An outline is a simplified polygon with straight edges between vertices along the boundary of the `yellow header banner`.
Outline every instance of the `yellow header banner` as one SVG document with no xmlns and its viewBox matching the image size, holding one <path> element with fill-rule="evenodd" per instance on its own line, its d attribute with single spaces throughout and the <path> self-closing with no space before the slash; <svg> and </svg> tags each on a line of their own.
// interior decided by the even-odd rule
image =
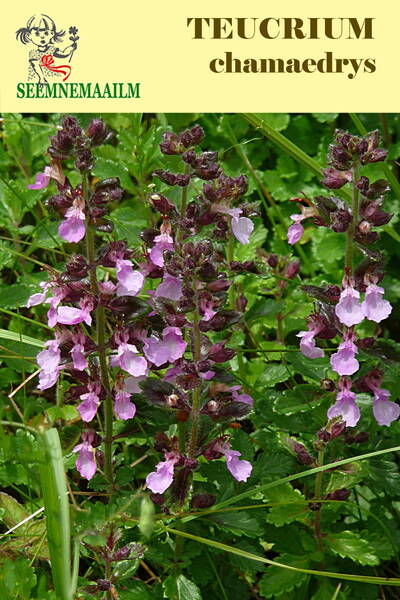
<svg viewBox="0 0 400 600">
<path fill-rule="evenodd" d="M 301 3 L 285 0 L 280 3 L 250 0 L 245 3 L 204 0 L 200 3 L 166 2 L 137 3 L 124 0 L 99 3 L 70 0 L 66 3 L 20 1 L 8 6 L 2 16 L 0 42 L 2 59 L 0 93 L 0 109 L 4 112 L 238 112 L 242 111 L 265 112 L 398 112 L 398 25 L 400 17 L 400 4 L 392 1 L 338 0 L 334 3 L 306 0 Z"/>
</svg>

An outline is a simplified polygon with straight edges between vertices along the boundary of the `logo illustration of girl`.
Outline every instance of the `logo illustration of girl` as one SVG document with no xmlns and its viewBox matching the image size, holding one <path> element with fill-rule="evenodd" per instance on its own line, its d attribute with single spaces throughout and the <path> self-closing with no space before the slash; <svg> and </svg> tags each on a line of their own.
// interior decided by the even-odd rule
<svg viewBox="0 0 400 600">
<path fill-rule="evenodd" d="M 65 35 L 65 31 L 57 29 L 56 25 L 52 18 L 43 14 L 31 16 L 25 27 L 18 29 L 16 33 L 16 38 L 24 44 L 32 44 L 36 47 L 29 51 L 28 81 L 36 79 L 38 83 L 42 83 L 47 82 L 49 78 L 62 78 L 64 82 L 69 76 L 71 72 L 71 66 L 67 64 L 56 65 L 54 59 L 61 58 L 69 58 L 69 63 L 77 47 L 77 42 L 79 38 L 77 35 L 78 31 L 76 27 L 69 27 L 69 35 L 70 45 L 63 48 L 59 46 Z"/>
</svg>

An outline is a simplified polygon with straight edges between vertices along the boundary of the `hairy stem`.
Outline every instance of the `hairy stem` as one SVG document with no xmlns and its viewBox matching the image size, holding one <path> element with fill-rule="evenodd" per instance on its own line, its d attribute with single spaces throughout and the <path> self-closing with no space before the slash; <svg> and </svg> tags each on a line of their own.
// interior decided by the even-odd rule
<svg viewBox="0 0 400 600">
<path fill-rule="evenodd" d="M 352 200 L 352 220 L 347 231 L 346 249 L 345 260 L 345 267 L 350 271 L 350 275 L 354 274 L 353 273 L 353 267 L 354 245 L 354 239 L 359 218 L 359 193 L 358 189 L 355 184 L 358 178 L 358 165 L 354 165 L 352 172 L 352 183 L 353 187 Z"/>
<path fill-rule="evenodd" d="M 108 374 L 108 367 L 106 354 L 105 335 L 106 323 L 104 307 L 99 304 L 96 310 L 96 339 L 98 347 L 98 353 L 100 368 L 101 382 L 106 394 L 104 405 L 104 471 L 111 493 L 113 490 L 112 445 L 112 433 L 113 417 L 112 398 L 110 382 Z M 90 265 L 89 274 L 91 289 L 92 293 L 96 296 L 98 295 L 98 285 L 95 264 L 95 242 L 94 231 L 86 220 L 86 245 L 87 259 Z M 82 184 L 83 196 L 87 204 L 88 197 L 88 178 L 85 173 Z"/>
<path fill-rule="evenodd" d="M 315 512 L 315 519 L 314 523 L 315 535 L 316 540 L 319 551 L 323 551 L 322 535 L 320 525 L 321 513 L 320 509 Z M 322 487 L 323 471 L 317 473 L 315 482 L 314 497 L 317 502 L 321 499 Z M 324 460 L 324 450 L 320 450 L 318 454 L 317 462 L 317 466 L 323 466 Z"/>
<path fill-rule="evenodd" d="M 200 399 L 201 386 L 199 384 L 193 391 L 191 416 L 192 418 L 192 423 L 188 454 L 190 458 L 194 458 L 197 447 L 198 434 Z M 193 359 L 198 364 L 201 358 L 201 333 L 199 327 L 199 322 L 200 318 L 198 304 L 198 297 L 196 292 L 195 300 L 196 304 L 193 319 L 193 342 L 194 346 L 193 353 Z"/>
</svg>

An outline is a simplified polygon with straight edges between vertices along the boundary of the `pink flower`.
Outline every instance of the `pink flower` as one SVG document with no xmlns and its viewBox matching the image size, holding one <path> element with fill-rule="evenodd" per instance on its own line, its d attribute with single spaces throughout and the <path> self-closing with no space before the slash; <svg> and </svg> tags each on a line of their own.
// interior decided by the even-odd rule
<svg viewBox="0 0 400 600">
<path fill-rule="evenodd" d="M 171 455 L 168 459 L 168 455 L 166 455 L 167 460 L 160 462 L 156 465 L 156 471 L 151 473 L 147 475 L 146 480 L 147 487 L 154 493 L 164 493 L 167 488 L 172 484 L 174 472 L 174 467 L 179 458 Z"/>
<path fill-rule="evenodd" d="M 350 391 L 351 381 L 349 380 L 342 380 L 338 386 L 342 388 L 337 395 L 335 404 L 329 408 L 327 415 L 329 419 L 332 419 L 340 416 L 348 427 L 354 427 L 358 422 L 360 418 L 360 410 L 356 404 L 355 400 L 356 398 L 356 394 Z"/>
<path fill-rule="evenodd" d="M 374 396 L 373 413 L 376 420 L 379 425 L 390 426 L 393 421 L 398 419 L 400 415 L 400 406 L 394 402 L 389 400 L 390 394 L 388 390 L 380 388 L 374 388 Z"/>
<path fill-rule="evenodd" d="M 173 362 L 183 356 L 187 345 L 183 340 L 183 336 L 181 330 L 176 327 L 167 327 L 163 330 L 162 341 L 155 337 L 152 337 L 144 339 L 144 353 L 147 359 L 155 365 L 160 366 L 167 362 Z"/>
<path fill-rule="evenodd" d="M 94 308 L 92 298 L 84 299 L 79 302 L 81 307 L 81 308 L 72 307 L 64 306 L 59 306 L 57 310 L 56 318 L 56 322 L 67 325 L 75 325 L 84 322 L 90 326 L 92 322 L 91 312 Z"/>
<path fill-rule="evenodd" d="M 139 384 L 140 382 L 145 380 L 146 379 L 146 375 L 142 375 L 144 376 L 132 377 L 134 376 L 127 377 L 125 378 L 124 383 L 124 390 L 130 394 L 139 394 L 141 393 L 141 389 Z"/>
<path fill-rule="evenodd" d="M 47 300 L 48 291 L 51 286 L 52 285 L 48 282 L 40 282 L 40 287 L 42 287 L 43 291 L 42 293 L 36 293 L 32 295 L 29 297 L 27 302 L 26 307 L 30 308 L 30 307 L 42 304 Z"/>
<path fill-rule="evenodd" d="M 254 229 L 254 223 L 250 219 L 246 217 L 242 217 L 234 216 L 231 221 L 232 231 L 234 235 L 239 242 L 244 245 L 249 243 L 249 239 Z"/>
<path fill-rule="evenodd" d="M 214 304 L 212 300 L 208 300 L 203 298 L 200 301 L 200 305 L 199 307 L 202 314 L 202 320 L 207 322 L 208 321 L 214 317 L 217 313 L 213 310 Z"/>
<path fill-rule="evenodd" d="M 233 386 L 229 388 L 232 392 L 232 396 L 235 401 L 247 404 L 253 407 L 254 403 L 254 402 L 253 398 L 249 395 L 245 393 L 238 394 L 239 390 L 241 390 L 241 386 L 237 385 L 239 386 Z"/>
<path fill-rule="evenodd" d="M 151 249 L 149 254 L 151 262 L 156 265 L 160 267 L 164 267 L 164 251 L 169 250 L 173 250 L 173 239 L 168 232 L 162 232 L 154 238 L 155 245 Z"/>
<path fill-rule="evenodd" d="M 315 337 L 322 328 L 313 323 L 308 323 L 308 331 L 300 331 L 296 336 L 301 338 L 300 343 L 300 349 L 303 355 L 311 359 L 320 358 L 324 357 L 324 351 L 320 348 L 316 347 Z"/>
<path fill-rule="evenodd" d="M 73 201 L 72 207 L 67 210 L 65 214 L 65 220 L 59 225 L 58 232 L 61 238 L 62 238 L 69 242 L 79 242 L 85 235 L 85 222 L 84 203 L 82 199 L 78 198 Z"/>
<path fill-rule="evenodd" d="M 139 271 L 134 271 L 133 266 L 130 260 L 117 259 L 116 264 L 116 270 L 118 282 L 119 282 L 116 293 L 117 296 L 136 296 L 142 288 L 144 283 L 144 275 Z"/>
<path fill-rule="evenodd" d="M 383 299 L 384 289 L 374 284 L 369 284 L 366 290 L 364 302 L 362 304 L 363 313 L 367 319 L 378 323 L 387 318 L 392 311 L 392 307 L 389 301 Z"/>
<path fill-rule="evenodd" d="M 94 475 L 96 471 L 95 450 L 92 445 L 94 438 L 94 432 L 91 431 L 82 433 L 82 443 L 77 445 L 73 448 L 73 452 L 80 452 L 76 462 L 76 467 L 81 476 L 88 480 L 90 480 Z"/>
<path fill-rule="evenodd" d="M 355 336 L 350 332 L 346 332 L 344 340 L 339 346 L 338 351 L 331 356 L 330 363 L 333 370 L 341 376 L 354 374 L 359 368 L 359 364 L 354 355 L 358 352 L 358 347 L 354 344 Z"/>
<path fill-rule="evenodd" d="M 155 291 L 155 296 L 171 300 L 176 301 L 180 300 L 182 296 L 182 281 L 178 278 L 171 275 L 165 272 L 162 283 L 160 283 Z"/>
<path fill-rule="evenodd" d="M 57 382 L 59 375 L 60 368 L 61 354 L 59 346 L 60 340 L 56 338 L 56 339 L 47 341 L 45 344 L 45 349 L 38 354 L 36 358 L 38 364 L 41 368 L 39 376 L 39 381 L 38 388 L 42 391 L 51 387 Z"/>
<path fill-rule="evenodd" d="M 99 396 L 101 387 L 100 388 L 100 384 L 96 383 L 89 382 L 88 387 L 88 393 L 83 394 L 79 397 L 83 402 L 78 406 L 78 410 L 83 421 L 89 422 L 93 419 L 96 414 L 98 406 L 100 402 Z"/>
<path fill-rule="evenodd" d="M 288 229 L 287 235 L 288 243 L 292 245 L 298 242 L 301 238 L 304 232 L 304 229 L 300 222 L 305 218 L 303 215 L 295 214 L 289 217 L 295 222 Z"/>
<path fill-rule="evenodd" d="M 65 177 L 62 172 L 61 169 L 58 165 L 53 164 L 53 165 L 45 167 L 43 172 L 36 174 L 35 183 L 27 185 L 27 189 L 37 190 L 46 188 L 49 184 L 51 177 L 57 181 L 62 185 L 63 185 L 65 181 Z"/>
<path fill-rule="evenodd" d="M 233 234 L 240 243 L 244 245 L 249 243 L 249 238 L 254 229 L 254 223 L 249 218 L 239 216 L 244 212 L 238 207 L 234 208 L 230 208 L 226 205 L 217 203 L 212 205 L 211 212 L 216 213 L 220 213 L 228 215 L 231 217 L 231 225 Z"/>
<path fill-rule="evenodd" d="M 130 401 L 131 396 L 127 391 L 120 390 L 115 393 L 114 413 L 117 417 L 123 420 L 127 420 L 133 418 L 136 412 L 136 405 Z"/>
<path fill-rule="evenodd" d="M 355 290 L 351 284 L 348 284 L 341 293 L 339 301 L 335 308 L 335 312 L 340 322 L 349 327 L 360 323 L 364 318 L 364 311 L 362 306 L 359 301 L 360 296 L 359 292 Z"/>
<path fill-rule="evenodd" d="M 226 456 L 226 464 L 228 469 L 234 478 L 238 481 L 246 481 L 250 477 L 252 470 L 252 466 L 250 462 L 246 460 L 239 460 L 240 452 L 230 449 L 229 444 L 225 443 L 219 446 L 216 446 L 216 449 Z"/>
<path fill-rule="evenodd" d="M 138 351 L 135 345 L 127 343 L 128 336 L 122 334 L 120 337 L 117 353 L 110 357 L 110 365 L 114 367 L 118 366 L 123 370 L 127 372 L 134 377 L 138 377 L 146 374 L 147 370 L 147 363 L 144 357 L 139 356 Z"/>
<path fill-rule="evenodd" d="M 85 356 L 85 346 L 84 348 L 85 340 L 85 336 L 81 330 L 76 333 L 72 333 L 72 338 L 74 345 L 71 351 L 71 356 L 73 361 L 73 365 L 76 370 L 82 371 L 88 367 L 88 362 Z"/>
</svg>

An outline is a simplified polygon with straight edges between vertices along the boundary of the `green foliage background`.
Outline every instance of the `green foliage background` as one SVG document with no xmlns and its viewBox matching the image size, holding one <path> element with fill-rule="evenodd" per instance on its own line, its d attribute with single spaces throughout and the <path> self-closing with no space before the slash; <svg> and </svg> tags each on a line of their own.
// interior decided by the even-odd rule
<svg viewBox="0 0 400 600">
<path fill-rule="evenodd" d="M 390 428 L 378 427 L 372 417 L 370 396 L 361 393 L 357 399 L 363 415 L 355 432 L 368 431 L 369 440 L 361 444 L 345 444 L 342 437 L 331 443 L 326 462 L 349 458 L 348 465 L 323 473 L 324 494 L 346 487 L 352 491 L 347 502 L 325 502 L 321 509 L 322 551 L 314 540 L 314 512 L 307 506 L 314 489 L 314 474 L 272 486 L 275 481 L 310 469 L 298 464 L 286 446 L 288 437 L 303 443 L 311 452 L 316 432 L 326 424 L 326 411 L 334 395 L 321 389 L 320 380 L 333 375 L 327 358 L 310 361 L 299 353 L 297 336 L 312 308 L 312 301 L 300 288 L 300 284 L 340 284 L 343 272 L 344 236 L 309 224 L 300 245 L 288 247 L 286 233 L 294 205 L 287 200 L 303 194 L 309 198 L 325 193 L 320 183 L 319 168 L 326 165 L 326 150 L 336 126 L 358 134 L 357 128 L 380 129 L 389 152 L 389 165 L 392 188 L 384 207 L 395 216 L 383 229 L 378 246 L 387 255 L 386 296 L 394 306 L 390 319 L 382 324 L 382 343 L 375 354 L 360 353 L 363 372 L 378 364 L 385 372 L 383 384 L 397 400 L 400 374 L 398 256 L 400 243 L 398 164 L 400 153 L 400 117 L 396 115 L 282 114 L 243 115 L 227 114 L 101 114 L 115 134 L 112 143 L 98 149 L 94 176 L 102 178 L 118 176 L 126 193 L 125 199 L 111 210 L 116 235 L 137 248 L 139 231 L 155 222 L 146 200 L 154 169 L 174 164 L 174 158 L 162 157 L 158 146 L 163 131 L 170 126 L 176 131 L 199 122 L 207 133 L 203 149 L 218 150 L 228 174 L 249 176 L 249 200 L 259 202 L 260 212 L 250 244 L 235 247 L 235 260 L 258 260 L 260 250 L 301 259 L 300 273 L 279 298 L 276 277 L 247 274 L 236 277 L 236 291 L 248 299 L 246 323 L 233 329 L 229 345 L 239 350 L 230 365 L 236 378 L 255 399 L 255 411 L 233 433 L 234 447 L 255 464 L 252 476 L 245 484 L 236 484 L 220 461 L 202 464 L 195 477 L 197 491 L 217 495 L 217 507 L 196 513 L 174 516 L 157 513 L 155 519 L 144 510 L 141 484 L 158 459 L 151 445 L 154 434 L 173 425 L 172 416 L 139 400 L 134 431 L 119 421 L 114 433 L 121 433 L 116 450 L 118 494 L 111 504 L 105 504 L 105 481 L 99 473 L 86 485 L 76 474 L 72 451 L 80 432 L 76 409 L 49 390 L 40 395 L 35 386 L 35 357 L 43 342 L 50 337 L 43 308 L 25 309 L 27 298 L 36 291 L 47 267 L 60 270 L 70 249 L 57 235 L 58 220 L 48 212 L 45 202 L 49 190 L 30 191 L 25 187 L 47 163 L 48 138 L 59 124 L 60 115 L 32 115 L 4 114 L 1 123 L 0 164 L 0 388 L 1 392 L 0 477 L 0 514 L 4 533 L 43 506 L 43 476 L 40 484 L 39 471 L 45 451 L 39 432 L 52 425 L 58 430 L 69 484 L 73 551 L 79 592 L 69 597 L 87 598 L 100 597 L 84 590 L 104 575 L 99 553 L 110 524 L 121 529 L 122 543 L 141 542 L 147 547 L 143 559 L 114 563 L 115 585 L 121 600 L 173 600 L 278 598 L 286 600 L 366 600 L 400 598 L 395 582 L 370 580 L 374 577 L 399 578 L 400 506 L 400 475 L 397 452 L 384 452 L 399 443 L 400 423 L 396 421 Z M 57 600 L 49 564 L 53 542 L 47 539 L 43 514 L 0 539 L 0 598 Z M 283 333 L 286 351 L 276 351 L 277 317 L 283 313 Z M 376 179 L 388 176 L 381 163 L 369 166 L 364 174 Z M 246 552 L 294 568 L 290 570 L 251 559 Z M 309 570 L 351 575 L 347 577 L 314 576 Z M 383 450 L 370 460 L 357 460 L 358 455 Z M 361 335 L 373 335 L 372 323 L 360 327 Z M 95 115 L 76 115 L 85 126 Z M 157 189 L 175 200 L 169 189 L 157 183 Z M 75 186 L 79 180 L 76 171 L 67 173 Z M 45 485 L 56 485 L 60 456 L 53 481 Z M 241 501 L 236 496 L 248 492 Z"/>
</svg>

